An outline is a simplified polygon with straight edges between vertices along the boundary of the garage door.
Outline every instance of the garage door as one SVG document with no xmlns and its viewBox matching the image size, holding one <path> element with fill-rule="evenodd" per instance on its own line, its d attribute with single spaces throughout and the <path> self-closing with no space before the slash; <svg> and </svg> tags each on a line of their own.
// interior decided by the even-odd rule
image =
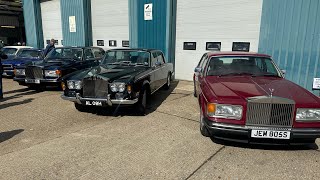
<svg viewBox="0 0 320 180">
<path fill-rule="evenodd" d="M 93 46 L 100 46 L 105 49 L 115 48 L 119 47 L 128 46 L 129 34 L 128 0 L 91 0 L 92 18 L 92 24 Z"/>
<path fill-rule="evenodd" d="M 204 52 L 211 50 L 232 51 L 233 47 L 236 49 L 243 46 L 245 50 L 249 47 L 249 51 L 257 51 L 259 38 L 261 13 L 262 9 L 262 0 L 200 0 L 196 1 L 192 0 L 184 0 L 182 1 L 177 1 L 177 16 L 176 39 L 176 52 L 175 71 L 177 79 L 192 80 L 193 71 Z"/>
<path fill-rule="evenodd" d="M 60 4 L 60 0 L 53 0 L 49 1 L 44 1 L 40 3 L 41 9 L 42 23 L 43 29 L 44 43 L 46 47 L 46 45 L 48 40 L 52 39 L 53 37 L 56 41 L 56 46 L 61 46 L 63 38 L 62 33 L 61 17 Z"/>
</svg>

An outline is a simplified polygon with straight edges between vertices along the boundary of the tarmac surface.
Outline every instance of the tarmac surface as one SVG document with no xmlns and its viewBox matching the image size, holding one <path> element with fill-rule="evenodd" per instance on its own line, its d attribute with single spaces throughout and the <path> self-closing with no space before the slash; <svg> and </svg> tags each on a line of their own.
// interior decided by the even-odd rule
<svg viewBox="0 0 320 180">
<path fill-rule="evenodd" d="M 199 115 L 197 101 L 192 94 L 193 87 L 191 82 L 175 81 L 169 90 L 161 90 L 151 96 L 147 116 L 138 116 L 131 108 L 109 109 L 96 109 L 85 112 L 78 112 L 74 107 L 73 103 L 62 100 L 60 96 L 62 92 L 54 89 L 38 92 L 19 85 L 11 79 L 3 78 L 4 99 L 0 101 L 0 179 L 145 179 L 320 179 L 320 139 L 314 144 L 306 146 L 261 146 L 240 144 L 213 140 L 203 137 L 199 131 Z"/>
</svg>

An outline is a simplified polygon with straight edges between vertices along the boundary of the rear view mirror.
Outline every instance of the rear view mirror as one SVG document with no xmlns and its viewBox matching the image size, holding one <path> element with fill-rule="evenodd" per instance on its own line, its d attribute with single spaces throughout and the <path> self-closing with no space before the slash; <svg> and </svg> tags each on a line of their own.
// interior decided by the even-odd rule
<svg viewBox="0 0 320 180">
<path fill-rule="evenodd" d="M 201 73 L 202 72 L 202 68 L 198 67 L 196 68 L 195 68 L 194 72 Z"/>
</svg>

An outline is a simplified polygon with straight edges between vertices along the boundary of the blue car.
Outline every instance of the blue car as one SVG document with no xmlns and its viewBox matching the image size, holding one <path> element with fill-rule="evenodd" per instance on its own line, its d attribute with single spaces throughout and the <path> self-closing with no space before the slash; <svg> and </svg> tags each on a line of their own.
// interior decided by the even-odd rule
<svg viewBox="0 0 320 180">
<path fill-rule="evenodd" d="M 3 76 L 9 76 L 13 77 L 14 75 L 14 69 L 18 66 L 23 65 L 27 63 L 35 61 L 39 61 L 43 60 L 44 56 L 43 58 L 42 50 L 36 49 L 23 49 L 12 59 L 10 59 L 2 61 L 3 69 Z"/>
</svg>

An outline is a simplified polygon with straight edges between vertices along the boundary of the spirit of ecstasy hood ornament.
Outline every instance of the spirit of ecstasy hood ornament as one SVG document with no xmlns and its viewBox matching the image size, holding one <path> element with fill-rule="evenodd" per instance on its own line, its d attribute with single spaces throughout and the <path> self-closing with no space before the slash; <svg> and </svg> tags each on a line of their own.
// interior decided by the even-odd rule
<svg viewBox="0 0 320 180">
<path fill-rule="evenodd" d="M 273 95 L 274 89 L 269 88 L 270 93 L 270 97 L 274 96 Z"/>
</svg>

